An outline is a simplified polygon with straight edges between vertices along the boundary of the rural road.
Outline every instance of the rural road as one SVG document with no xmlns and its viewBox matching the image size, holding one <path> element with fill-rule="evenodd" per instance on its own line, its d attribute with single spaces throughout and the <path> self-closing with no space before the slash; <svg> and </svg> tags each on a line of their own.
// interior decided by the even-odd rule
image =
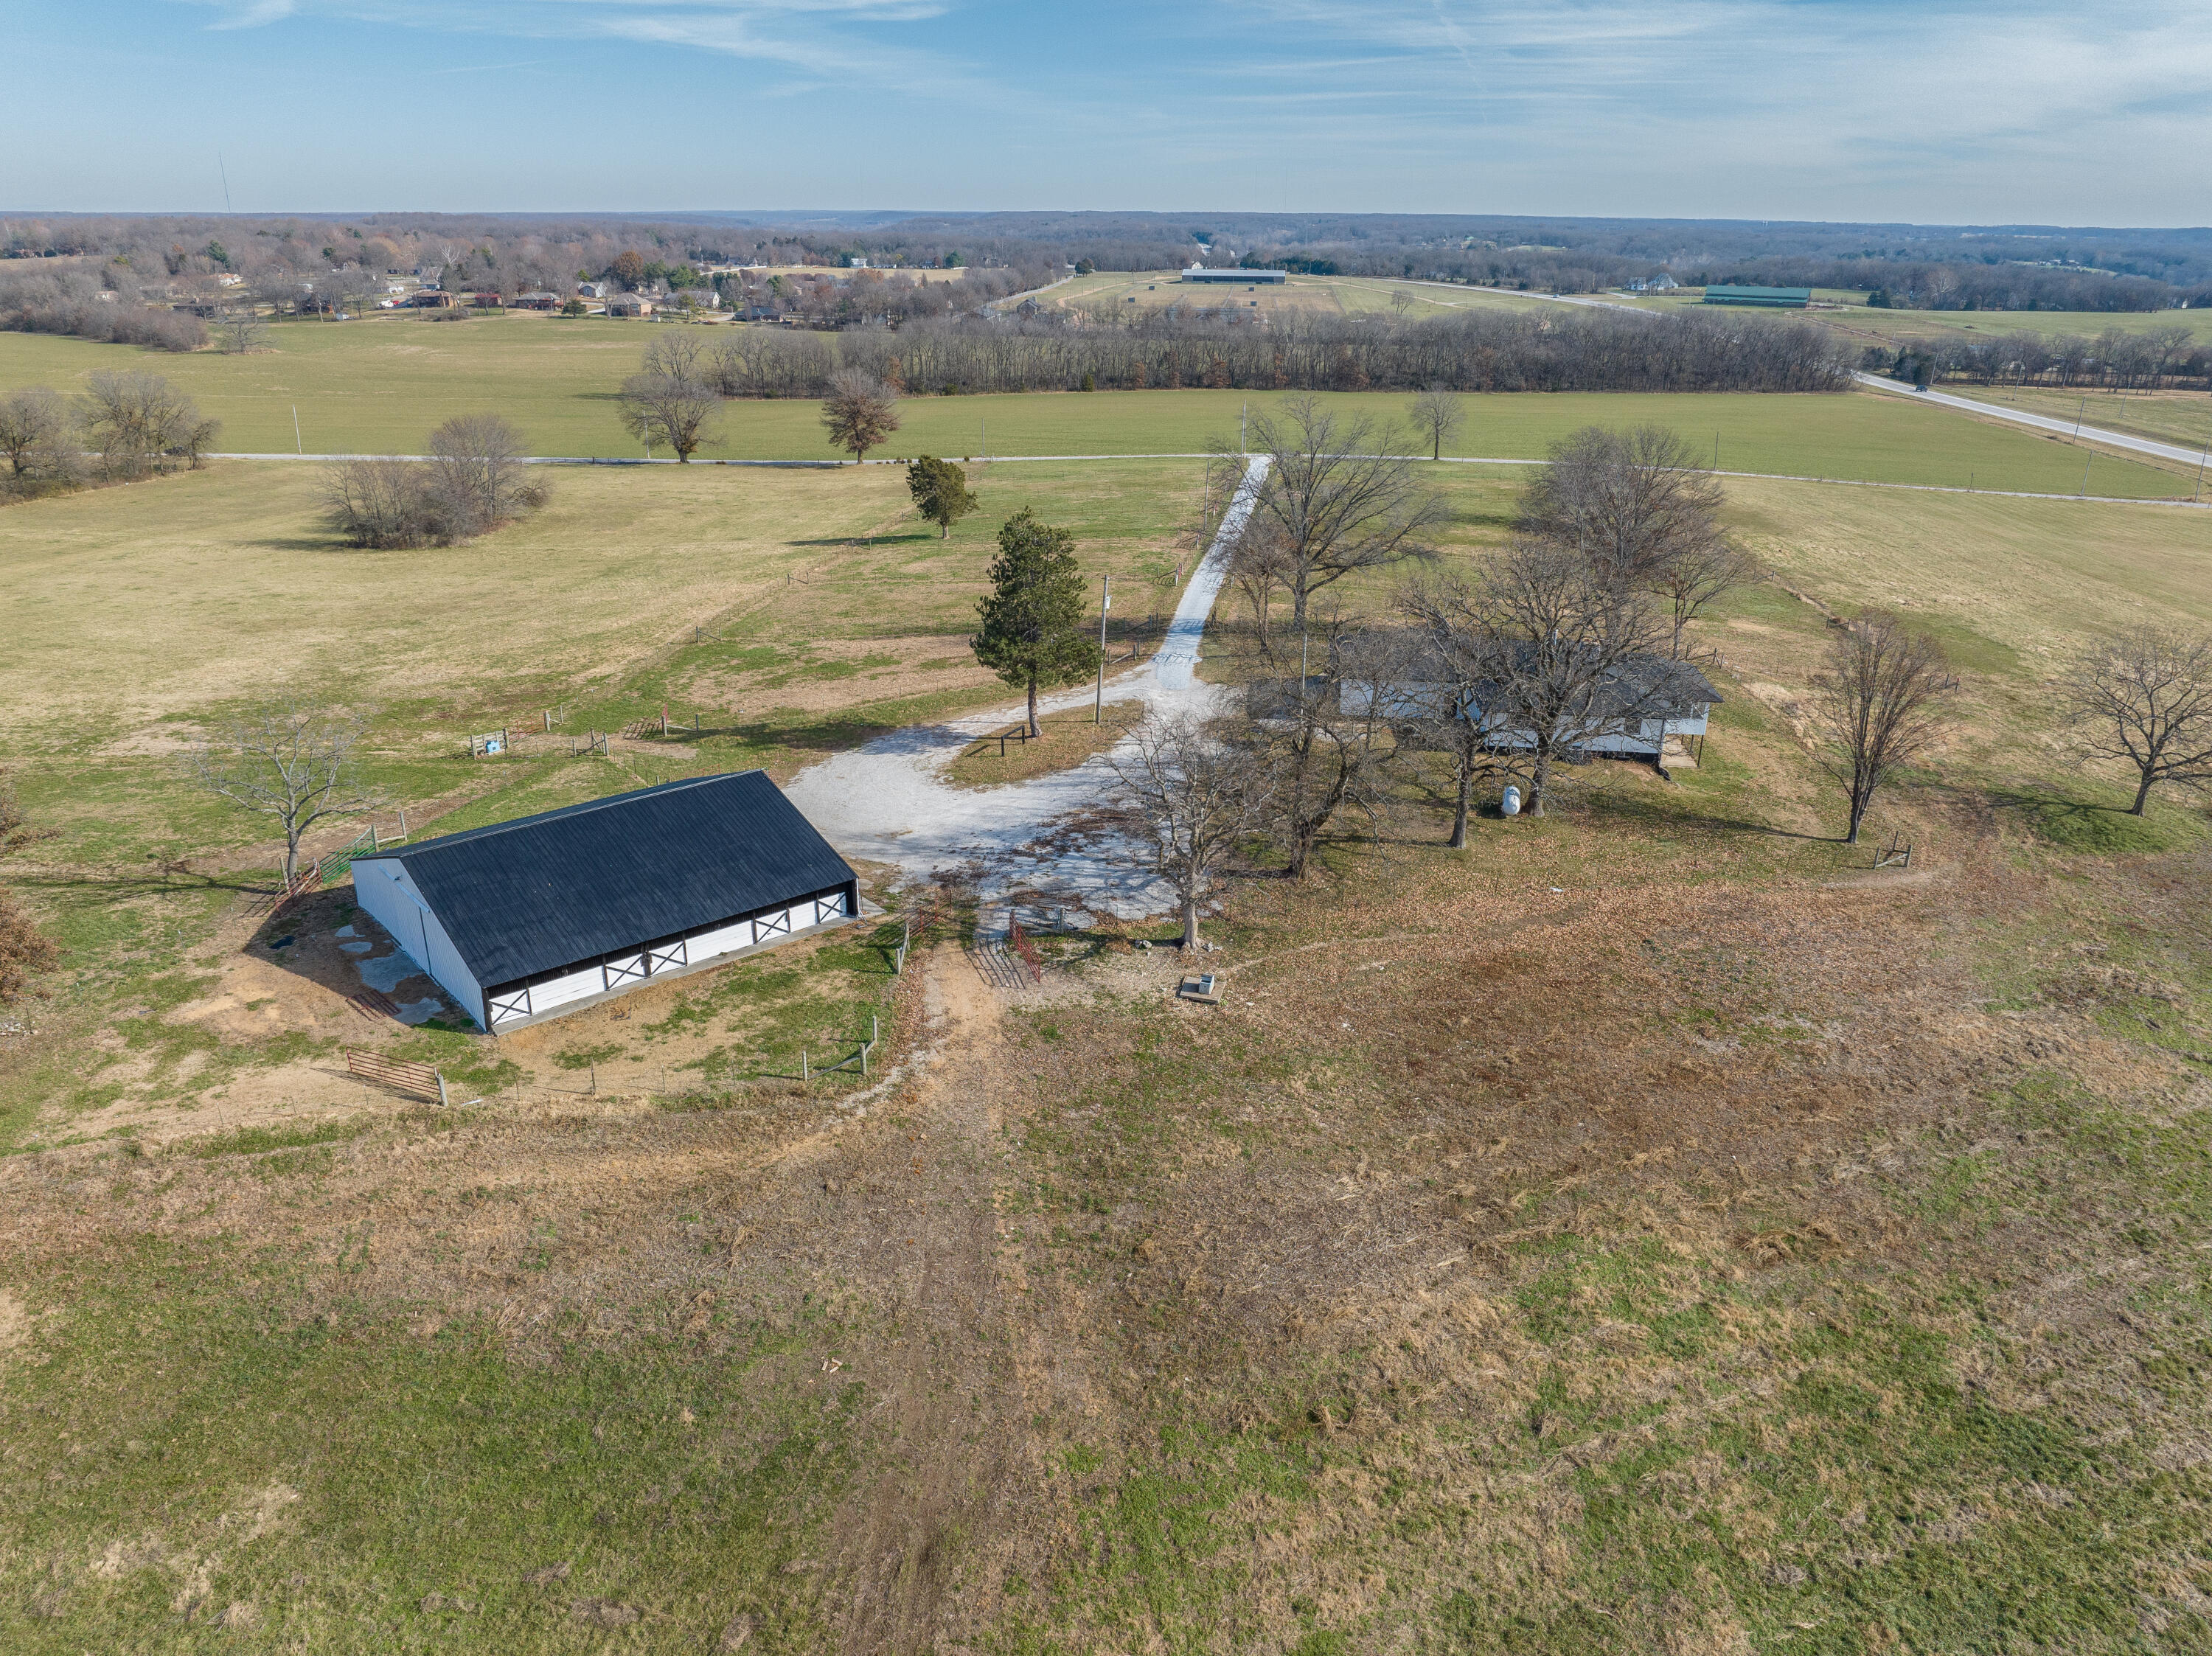
<svg viewBox="0 0 2212 1656">
<path fill-rule="evenodd" d="M 832 845 L 846 855 L 895 865 L 914 877 L 977 860 L 988 869 L 987 888 L 1018 882 L 1048 886 L 1069 904 L 1137 919 L 1167 907 L 1166 889 L 1139 864 L 1087 849 L 1058 847 L 1034 853 L 1035 873 L 1018 866 L 1022 852 L 1048 834 L 1054 823 L 1098 804 L 1115 779 L 1104 754 L 1069 769 L 993 789 L 956 787 L 944 775 L 953 758 L 986 731 L 1003 728 L 1022 714 L 1018 703 L 953 721 L 908 726 L 810 767 L 788 783 L 784 792 Z M 1218 531 L 1182 595 L 1160 649 L 1147 664 L 1107 682 L 1108 701 L 1140 700 L 1161 712 L 1204 707 L 1215 695 L 1194 673 L 1206 622 L 1226 575 L 1227 558 L 1250 513 L 1269 460 L 1253 458 Z M 1040 709 L 1052 713 L 1079 706 L 1095 694 L 1089 685 L 1041 700 Z"/>
<path fill-rule="evenodd" d="M 1971 398 L 1934 391 L 1917 392 L 1909 391 L 1896 381 L 1859 372 L 1853 377 L 1862 385 L 1901 397 L 1911 402 L 1935 403 L 2057 434 L 2079 438 L 2193 466 L 2203 464 L 2206 451 L 2153 440 L 2060 418 L 2014 409 Z"/>
</svg>

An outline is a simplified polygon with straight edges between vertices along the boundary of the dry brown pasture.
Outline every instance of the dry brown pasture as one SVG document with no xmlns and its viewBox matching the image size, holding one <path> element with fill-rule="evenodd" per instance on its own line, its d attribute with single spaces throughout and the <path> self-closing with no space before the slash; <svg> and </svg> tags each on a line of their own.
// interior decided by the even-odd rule
<svg viewBox="0 0 2212 1656">
<path fill-rule="evenodd" d="M 1957 1649 L 1996 1628 L 2020 1649 L 2183 1649 L 2211 1587 L 2204 1290 L 2212 920 L 2201 822 L 2178 806 L 2128 830 L 2050 739 L 2048 673 L 2092 633 L 2145 610 L 2205 616 L 2206 519 L 2176 509 L 1732 484 L 1731 520 L 1778 573 L 1700 628 L 1729 699 L 1705 765 L 1668 784 L 1633 766 L 1593 766 L 1557 819 L 1481 825 L 1468 855 L 1442 852 L 1435 776 L 1407 768 L 1374 830 L 1335 845 L 1310 883 L 1242 879 L 1214 937 L 1222 1007 L 1176 1003 L 1181 961 L 1109 931 L 1069 942 L 1042 988 L 1004 997 L 947 937 L 884 1002 L 892 1068 L 860 1084 L 655 1088 L 650 1071 L 799 1026 L 813 980 L 794 949 L 789 984 L 686 1021 L 690 979 L 514 1037 L 484 1104 L 438 1114 L 337 1079 L 331 1051 L 351 1032 L 331 898 L 301 913 L 305 959 L 280 961 L 214 828 L 193 877 L 137 875 L 163 742 L 291 660 L 389 697 L 393 772 L 469 821 L 762 750 L 740 729 L 478 773 L 415 761 L 465 721 L 572 688 L 589 717 L 687 697 L 792 709 L 823 743 L 883 695 L 1004 696 L 956 664 L 981 540 L 896 539 L 896 474 L 570 473 L 538 525 L 456 559 L 387 567 L 313 543 L 299 474 L 246 468 L 179 480 L 174 530 L 140 537 L 96 495 L 0 528 L 42 572 L 10 686 L 29 711 L 8 738 L 78 810 L 27 890 L 73 926 L 71 976 L 0 1065 L 43 1088 L 40 1142 L 0 1163 L 0 1644 L 54 1650 L 257 1634 L 274 1647 L 1149 1651 Z M 1944 631 L 1970 686 L 1963 731 L 1940 771 L 1894 789 L 1875 824 L 1915 842 L 1909 870 L 1828 843 L 1837 812 L 1796 728 L 1831 611 L 1894 604 Z M 1140 573 L 1173 551 L 1164 467 L 1009 470 Z M 1468 508 L 1447 557 L 1502 533 L 1497 485 L 1453 481 Z M 702 611 L 757 629 L 693 646 L 680 634 Z M 811 631 L 807 650 L 750 657 L 770 623 Z M 71 709 L 104 693 L 117 729 L 83 737 Z M 1395 571 L 1338 592 L 1348 611 L 1387 602 Z M 1251 666 L 1249 635 L 1227 626 L 1218 670 Z"/>
</svg>

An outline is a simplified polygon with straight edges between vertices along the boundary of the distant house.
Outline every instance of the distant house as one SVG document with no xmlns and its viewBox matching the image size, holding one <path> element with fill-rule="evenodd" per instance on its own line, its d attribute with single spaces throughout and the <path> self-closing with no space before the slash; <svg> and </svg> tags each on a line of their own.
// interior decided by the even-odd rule
<svg viewBox="0 0 2212 1656">
<path fill-rule="evenodd" d="M 563 301 L 561 295 L 549 291 L 538 290 L 517 294 L 510 302 L 510 307 L 517 309 L 547 312 L 557 310 Z"/>
<path fill-rule="evenodd" d="M 450 308 L 456 303 L 453 295 L 432 288 L 425 288 L 403 302 L 407 307 L 422 308 Z"/>
<path fill-rule="evenodd" d="M 606 314 L 611 317 L 648 317 L 655 313 L 658 307 L 653 300 L 641 294 L 630 293 L 619 294 L 609 300 L 606 304 Z"/>
<path fill-rule="evenodd" d="M 1286 282 L 1288 271 L 1277 270 L 1209 269 L 1198 263 L 1182 271 L 1180 280 L 1185 282 L 1253 285 L 1278 285 Z"/>
<path fill-rule="evenodd" d="M 1630 658 L 1615 670 L 1582 710 L 1568 747 L 1582 754 L 1661 759 L 1668 738 L 1702 737 L 1706 732 L 1711 709 L 1724 698 L 1691 663 L 1646 653 Z M 1358 653 L 1373 661 L 1403 661 L 1388 671 L 1364 675 L 1357 664 L 1349 667 L 1340 690 L 1340 712 L 1348 718 L 1364 718 L 1371 712 L 1389 722 L 1431 715 L 1451 682 L 1432 654 L 1382 635 Z M 1475 690 L 1458 714 L 1479 722 L 1492 749 L 1509 751 L 1534 747 L 1534 736 L 1509 682 L 1501 678 Z"/>
<path fill-rule="evenodd" d="M 611 284 L 603 281 L 579 282 L 576 289 L 577 294 L 586 299 L 605 300 L 608 297 Z"/>
<path fill-rule="evenodd" d="M 495 309 L 503 307 L 504 301 L 500 294 L 495 292 L 477 292 L 470 294 L 470 303 L 473 308 L 484 309 Z"/>
<path fill-rule="evenodd" d="M 357 903 L 484 1030 L 499 1033 L 599 1003 L 655 980 L 676 976 L 852 921 L 860 912 L 856 876 L 763 771 L 692 778 L 376 852 L 352 862 Z"/>
<path fill-rule="evenodd" d="M 1721 284 L 1708 284 L 1704 290 L 1702 303 L 1767 308 L 1806 308 L 1811 299 L 1810 288 Z"/>
<path fill-rule="evenodd" d="M 1662 273 L 1657 276 L 1634 279 L 1626 284 L 1627 291 L 1637 293 L 1656 292 L 1671 292 L 1679 289 L 1680 284 L 1672 276 Z"/>
</svg>

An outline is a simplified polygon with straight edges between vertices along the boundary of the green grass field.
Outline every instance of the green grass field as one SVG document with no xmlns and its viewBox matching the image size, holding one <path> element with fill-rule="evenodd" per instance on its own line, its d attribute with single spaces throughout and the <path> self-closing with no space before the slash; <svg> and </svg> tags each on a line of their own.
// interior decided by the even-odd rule
<svg viewBox="0 0 2212 1656">
<path fill-rule="evenodd" d="M 618 430 L 611 393 L 652 335 L 649 325 L 516 317 L 453 325 L 380 318 L 356 325 L 293 323 L 274 331 L 279 350 L 253 356 L 166 356 L 49 337 L 0 334 L 0 386 L 42 382 L 62 387 L 98 368 L 144 367 L 169 376 L 224 422 L 223 448 L 248 453 L 290 451 L 295 408 L 307 452 L 418 452 L 431 426 L 455 413 L 495 407 L 517 422 L 536 453 L 623 458 L 642 452 Z M 1565 434 L 1585 424 L 1661 423 L 1676 430 L 1725 470 L 2064 494 L 2081 487 L 2081 457 L 2064 444 L 1868 394 L 1833 396 L 1497 395 L 1464 397 L 1468 417 L 1451 452 L 1462 457 L 1536 458 Z M 1215 440 L 1237 441 L 1241 412 L 1268 398 L 1243 391 L 1184 391 L 907 398 L 890 454 L 1057 455 L 1197 452 Z M 725 444 L 708 458 L 832 459 L 813 402 L 746 401 L 728 405 Z M 2137 498 L 2187 495 L 2191 480 L 2140 461 L 2100 456 L 2092 492 Z M 1408 398 L 1379 394 L 1330 396 L 1340 409 L 1400 416 Z"/>
<path fill-rule="evenodd" d="M 1866 306 L 1864 294 L 1842 290 L 1814 289 L 1815 297 L 1848 307 L 1841 316 L 1833 311 L 1809 310 L 1804 317 L 1869 341 L 1899 341 L 1958 333 L 2029 333 L 2051 337 L 2070 335 L 2093 338 L 2109 329 L 2131 334 L 2172 325 L 2185 326 L 2197 343 L 2212 342 L 2212 312 L 2199 309 L 2147 312 L 1956 311 L 1878 309 Z M 1703 308 L 1700 292 L 1674 295 L 1607 294 L 1607 301 L 1656 311 Z"/>
</svg>

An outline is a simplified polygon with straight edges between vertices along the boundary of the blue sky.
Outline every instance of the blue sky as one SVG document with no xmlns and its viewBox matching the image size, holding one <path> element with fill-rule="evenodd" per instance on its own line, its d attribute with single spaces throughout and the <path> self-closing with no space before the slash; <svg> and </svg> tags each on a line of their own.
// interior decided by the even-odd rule
<svg viewBox="0 0 2212 1656">
<path fill-rule="evenodd" d="M 0 120 L 0 209 L 221 210 L 220 154 L 238 211 L 1102 208 L 1322 209 L 2151 225 L 2212 223 L 2212 34 L 2202 0 L 2093 5 L 1960 0 L 1237 0 L 1016 4 L 988 0 L 19 0 L 10 19 Z"/>
</svg>

